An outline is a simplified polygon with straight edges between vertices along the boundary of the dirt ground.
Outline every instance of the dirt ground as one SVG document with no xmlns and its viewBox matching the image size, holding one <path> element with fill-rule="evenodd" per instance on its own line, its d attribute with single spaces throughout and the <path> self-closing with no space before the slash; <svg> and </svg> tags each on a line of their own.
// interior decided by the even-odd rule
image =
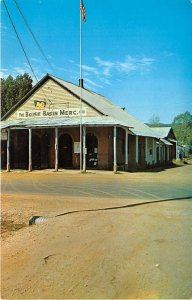
<svg viewBox="0 0 192 300">
<path fill-rule="evenodd" d="M 2 228 L 1 267 L 1 299 L 155 299 L 188 299 L 192 297 L 191 279 L 192 261 L 191 257 L 192 239 L 192 222 L 191 203 L 192 189 L 191 184 L 192 166 L 186 166 L 160 172 L 113 174 L 109 172 L 98 172 L 85 174 L 69 171 L 65 173 L 37 172 L 28 173 L 22 172 L 2 173 Z M 37 225 L 28 226 L 29 218 L 34 215 L 45 216 L 49 217 L 48 221 Z M 71 213 L 56 217 L 56 215 L 74 211 Z"/>
</svg>

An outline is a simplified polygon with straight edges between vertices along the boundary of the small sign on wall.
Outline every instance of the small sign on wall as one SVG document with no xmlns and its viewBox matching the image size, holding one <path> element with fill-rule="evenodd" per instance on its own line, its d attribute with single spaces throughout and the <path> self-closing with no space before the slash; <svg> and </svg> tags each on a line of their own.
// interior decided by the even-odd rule
<svg viewBox="0 0 192 300">
<path fill-rule="evenodd" d="M 80 153 L 80 142 L 74 142 L 74 153 Z"/>
<path fill-rule="evenodd" d="M 34 103 L 35 109 L 40 110 L 41 110 L 45 109 L 46 105 L 46 101 L 44 101 L 34 100 Z"/>
</svg>

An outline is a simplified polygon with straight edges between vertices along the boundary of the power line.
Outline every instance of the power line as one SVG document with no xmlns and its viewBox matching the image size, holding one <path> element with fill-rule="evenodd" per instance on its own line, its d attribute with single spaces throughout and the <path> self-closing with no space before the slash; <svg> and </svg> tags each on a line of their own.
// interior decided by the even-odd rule
<svg viewBox="0 0 192 300">
<path fill-rule="evenodd" d="M 14 0 L 15 4 L 17 7 L 17 8 L 19 11 L 26 25 L 32 36 L 34 40 L 42 55 L 48 64 L 51 68 L 53 70 L 52 64 L 50 62 L 46 56 L 45 52 L 44 52 L 35 36 L 26 18 L 19 5 L 17 1 L 18 0 Z"/>
<path fill-rule="evenodd" d="M 4 5 L 9 18 L 15 32 L 21 47 L 23 51 L 27 61 L 34 76 L 34 77 L 38 83 L 38 80 L 36 76 L 33 68 L 31 64 L 27 54 L 25 50 L 21 40 L 15 26 L 10 14 L 8 9 L 7 5 L 6 5 L 4 0 L 2 0 Z"/>
<path fill-rule="evenodd" d="M 4 5 L 9 18 L 15 32 L 21 47 L 23 51 L 29 66 L 38 84 L 38 80 L 34 70 L 31 64 L 27 54 L 20 38 L 15 26 L 8 9 L 7 5 L 6 5 L 4 0 L 2 0 L 2 1 Z M 45 99 L 47 99 L 50 103 L 52 106 L 52 102 L 47 96 L 43 89 L 42 90 L 42 91 L 44 95 Z"/>
</svg>

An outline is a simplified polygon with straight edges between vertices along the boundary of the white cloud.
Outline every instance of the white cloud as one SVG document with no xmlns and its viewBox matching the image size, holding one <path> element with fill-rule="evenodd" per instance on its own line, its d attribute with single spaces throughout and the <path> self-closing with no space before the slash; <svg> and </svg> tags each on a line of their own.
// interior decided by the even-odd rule
<svg viewBox="0 0 192 300">
<path fill-rule="evenodd" d="M 24 63 L 20 66 L 10 67 L 12 68 L 8 69 L 2 68 L 0 72 L 0 76 L 1 78 L 5 78 L 10 75 L 14 77 L 14 78 L 19 75 L 21 75 L 25 73 L 28 73 L 31 77 L 33 81 L 33 84 L 36 84 L 37 82 L 30 68 L 27 63 Z M 40 80 L 45 74 L 40 69 L 36 67 L 37 68 L 33 68 L 33 69 L 38 80 Z"/>
<path fill-rule="evenodd" d="M 99 74 L 98 70 L 96 68 L 85 65 L 82 65 L 82 69 L 86 71 L 94 74 L 97 75 Z"/>
<path fill-rule="evenodd" d="M 95 57 L 95 60 L 98 65 L 98 66 L 102 68 L 102 72 L 104 76 L 111 76 L 113 71 L 129 74 L 128 73 L 135 71 L 144 72 L 144 71 L 148 71 L 150 66 L 155 62 L 155 59 L 148 57 L 144 57 L 138 58 L 140 57 L 134 57 L 129 55 L 125 57 L 126 58 L 122 61 L 105 61 L 98 57 Z"/>
<path fill-rule="evenodd" d="M 87 84 L 87 83 L 91 85 L 92 86 L 100 88 L 103 88 L 103 86 L 96 83 L 94 82 L 96 81 L 92 81 L 92 80 L 88 78 L 84 78 L 85 84 Z"/>
<path fill-rule="evenodd" d="M 106 67 L 110 67 L 109 68 L 114 66 L 114 63 L 110 61 L 105 61 L 98 57 L 93 58 L 95 59 L 98 64 L 98 65 Z"/>
<path fill-rule="evenodd" d="M 2 68 L 0 71 L 0 78 L 5 78 L 9 76 L 9 74 L 8 69 L 6 69 Z"/>
<path fill-rule="evenodd" d="M 111 74 L 111 70 L 114 66 L 114 62 L 102 60 L 101 58 L 97 57 L 94 58 L 97 64 L 101 67 L 103 67 L 103 75 L 108 76 L 112 75 Z"/>
<path fill-rule="evenodd" d="M 109 85 L 111 85 L 111 81 L 107 78 L 103 77 L 101 77 L 99 78 L 102 83 Z"/>
</svg>

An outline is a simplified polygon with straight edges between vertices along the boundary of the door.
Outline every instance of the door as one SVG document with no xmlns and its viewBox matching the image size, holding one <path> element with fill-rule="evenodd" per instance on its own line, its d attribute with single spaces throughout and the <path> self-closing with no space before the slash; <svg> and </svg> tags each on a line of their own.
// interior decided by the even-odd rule
<svg viewBox="0 0 192 300">
<path fill-rule="evenodd" d="M 59 139 L 59 167 L 64 168 L 71 168 L 73 166 L 72 159 L 72 139 L 70 135 L 68 134 L 62 134 Z"/>
</svg>

